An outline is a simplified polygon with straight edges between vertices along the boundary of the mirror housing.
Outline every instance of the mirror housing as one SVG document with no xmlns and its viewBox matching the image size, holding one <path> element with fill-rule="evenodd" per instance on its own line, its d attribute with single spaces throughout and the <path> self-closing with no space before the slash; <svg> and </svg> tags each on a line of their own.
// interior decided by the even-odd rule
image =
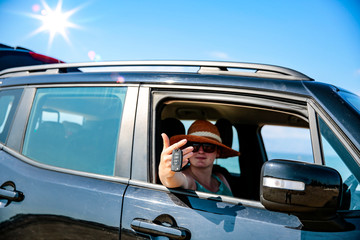
<svg viewBox="0 0 360 240">
<path fill-rule="evenodd" d="M 276 159 L 264 163 L 261 173 L 260 190 L 260 200 L 264 207 L 269 210 L 291 214 L 297 216 L 303 225 L 302 228 L 307 230 L 324 231 L 342 231 L 346 229 L 346 223 L 336 214 L 341 204 L 342 188 L 342 180 L 340 174 L 334 169 L 325 166 L 293 161 Z"/>
</svg>

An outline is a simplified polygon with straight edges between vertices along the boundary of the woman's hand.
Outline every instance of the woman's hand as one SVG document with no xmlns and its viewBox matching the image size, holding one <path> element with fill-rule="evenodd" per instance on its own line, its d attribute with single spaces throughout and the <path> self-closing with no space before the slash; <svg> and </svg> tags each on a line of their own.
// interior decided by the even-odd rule
<svg viewBox="0 0 360 240">
<path fill-rule="evenodd" d="M 164 133 L 162 134 L 163 142 L 163 149 L 161 155 L 159 167 L 159 177 L 163 185 L 170 188 L 181 187 L 187 188 L 188 184 L 187 178 L 183 173 L 179 172 L 175 172 L 171 171 L 171 167 L 172 151 L 176 149 L 181 149 L 179 148 L 183 147 L 187 142 L 186 138 L 170 146 L 170 141 L 167 135 Z M 189 158 L 193 155 L 193 147 L 188 147 L 182 150 L 183 154 L 183 161 L 182 168 L 189 162 Z"/>
</svg>

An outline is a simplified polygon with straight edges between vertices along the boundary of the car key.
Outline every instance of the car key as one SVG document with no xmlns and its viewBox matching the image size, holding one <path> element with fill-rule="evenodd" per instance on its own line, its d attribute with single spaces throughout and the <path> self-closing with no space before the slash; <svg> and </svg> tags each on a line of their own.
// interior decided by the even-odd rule
<svg viewBox="0 0 360 240">
<path fill-rule="evenodd" d="M 176 149 L 172 152 L 171 169 L 172 171 L 177 172 L 181 171 L 182 168 L 183 158 L 182 150 L 180 149 Z"/>
</svg>

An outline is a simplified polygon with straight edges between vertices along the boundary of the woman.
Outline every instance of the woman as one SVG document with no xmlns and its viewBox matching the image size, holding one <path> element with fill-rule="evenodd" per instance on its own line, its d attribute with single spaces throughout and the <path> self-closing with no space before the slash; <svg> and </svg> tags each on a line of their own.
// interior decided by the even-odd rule
<svg viewBox="0 0 360 240">
<path fill-rule="evenodd" d="M 174 136 L 169 140 L 168 136 L 164 133 L 162 134 L 163 142 L 163 149 L 161 156 L 159 167 L 159 176 L 162 184 L 169 188 L 181 187 L 187 189 L 208 192 L 223 195 L 228 195 L 232 196 L 231 189 L 225 177 L 220 173 L 212 174 L 213 164 L 216 158 L 224 158 L 241 155 L 240 153 L 232 149 L 221 143 L 220 134 L 216 126 L 209 122 L 204 120 L 196 120 L 190 127 L 187 135 L 178 135 Z M 171 171 L 171 165 L 172 151 L 175 149 L 183 149 L 183 167 L 187 165 L 190 161 L 190 167 L 180 172 L 175 172 Z"/>
</svg>

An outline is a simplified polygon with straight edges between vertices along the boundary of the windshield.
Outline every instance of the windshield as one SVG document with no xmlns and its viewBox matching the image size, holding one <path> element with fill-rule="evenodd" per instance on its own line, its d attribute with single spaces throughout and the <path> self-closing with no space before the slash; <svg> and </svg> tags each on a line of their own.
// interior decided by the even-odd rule
<svg viewBox="0 0 360 240">
<path fill-rule="evenodd" d="M 339 91 L 339 95 L 348 103 L 360 114 L 360 97 L 358 95 L 348 92 L 343 91 Z"/>
</svg>

